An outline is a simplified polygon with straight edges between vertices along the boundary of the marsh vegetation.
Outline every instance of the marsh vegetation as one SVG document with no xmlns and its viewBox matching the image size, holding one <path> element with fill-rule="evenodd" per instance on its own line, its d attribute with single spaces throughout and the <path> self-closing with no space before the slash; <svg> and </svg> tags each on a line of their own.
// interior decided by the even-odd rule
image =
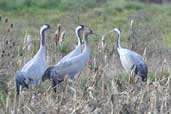
<svg viewBox="0 0 171 114">
<path fill-rule="evenodd" d="M 155 114 L 159 113 L 164 114 L 171 114 L 171 53 L 170 49 L 171 37 L 171 8 L 170 3 L 166 4 L 150 4 L 137 1 L 121 0 L 69 0 L 49 0 L 51 1 L 42 0 L 41 2 L 33 0 L 8 0 L 10 1 L 2 0 L 0 2 L 0 89 L 0 113 L 5 114 L 91 114 Z M 52 28 L 46 33 L 46 45 L 47 49 L 46 54 L 46 58 L 48 66 L 55 64 L 65 55 L 74 48 L 76 41 L 74 30 L 77 25 L 83 24 L 90 28 L 99 35 L 95 36 L 91 36 L 90 42 L 91 52 L 91 57 L 89 62 L 84 70 L 78 78 L 74 80 L 72 87 L 68 88 L 66 80 L 58 86 L 57 93 L 54 93 L 52 89 L 49 80 L 41 84 L 40 88 L 22 92 L 18 99 L 16 98 L 15 85 L 15 72 L 21 68 L 36 52 L 39 46 L 39 27 L 44 23 L 48 23 Z M 116 35 L 112 33 L 108 34 L 104 37 L 104 48 L 101 44 L 103 35 L 115 27 L 119 27 L 122 31 L 121 36 L 121 43 L 122 47 L 126 47 L 135 51 L 144 57 L 149 69 L 148 78 L 147 83 L 143 83 L 137 77 L 132 84 L 128 84 L 128 75 L 122 68 L 116 48 Z M 54 39 L 58 24 L 61 24 L 63 30 L 65 30 L 65 35 L 61 45 L 56 45 Z M 71 92 L 67 92 L 69 88 Z"/>
</svg>

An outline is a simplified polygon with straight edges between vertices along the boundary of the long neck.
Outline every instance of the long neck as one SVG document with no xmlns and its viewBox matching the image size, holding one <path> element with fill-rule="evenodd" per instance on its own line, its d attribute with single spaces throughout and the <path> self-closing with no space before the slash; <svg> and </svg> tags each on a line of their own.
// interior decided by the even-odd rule
<svg viewBox="0 0 171 114">
<path fill-rule="evenodd" d="M 77 30 L 75 31 L 77 36 L 78 46 L 82 45 L 81 44 L 81 36 L 80 38 L 81 34 L 80 36 L 80 30 Z"/>
<path fill-rule="evenodd" d="M 88 34 L 85 34 L 84 37 L 85 45 L 84 43 L 85 47 L 82 53 L 83 56 L 82 59 L 84 62 L 85 65 L 89 60 L 90 54 L 90 49 L 88 39 Z"/>
<path fill-rule="evenodd" d="M 40 30 L 40 47 L 45 46 L 45 37 L 44 39 L 45 35 L 45 31 L 44 30 Z"/>
<path fill-rule="evenodd" d="M 85 43 L 85 47 L 83 51 L 84 52 L 88 52 L 89 54 L 90 48 L 88 38 L 88 34 L 85 34 L 84 37 Z"/>
<path fill-rule="evenodd" d="M 117 48 L 121 48 L 120 43 L 120 34 L 118 34 L 117 39 Z"/>
</svg>

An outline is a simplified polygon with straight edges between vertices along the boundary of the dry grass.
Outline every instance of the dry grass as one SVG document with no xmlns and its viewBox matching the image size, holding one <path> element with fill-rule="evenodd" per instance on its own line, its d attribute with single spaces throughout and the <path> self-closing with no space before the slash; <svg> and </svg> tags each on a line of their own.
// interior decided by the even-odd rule
<svg viewBox="0 0 171 114">
<path fill-rule="evenodd" d="M 57 93 L 54 93 L 50 87 L 46 90 L 27 91 L 23 92 L 17 99 L 15 96 L 15 89 L 13 83 L 9 82 L 8 87 L 9 88 L 5 104 L 2 105 L 1 111 L 5 114 L 12 114 L 10 113 L 19 114 L 56 114 L 54 113 L 67 114 L 69 113 L 74 114 L 85 114 L 90 113 L 94 114 L 98 113 L 103 114 L 114 114 L 118 113 L 121 114 L 152 113 L 159 113 L 166 114 L 170 113 L 171 105 L 171 82 L 170 78 L 162 78 L 153 82 L 148 81 L 147 83 L 142 83 L 141 81 L 137 81 L 130 85 L 125 81 L 118 80 L 112 79 L 111 80 L 105 77 L 104 72 L 100 70 L 96 70 L 98 71 L 93 75 L 89 73 L 84 77 L 83 74 L 77 79 L 73 83 L 72 87 L 67 87 L 67 81 L 64 81 L 64 83 L 58 87 Z M 84 86 L 81 87 L 81 80 L 84 80 L 85 77 L 87 80 Z M 9 87 L 14 87 L 10 89 Z M 88 68 L 87 71 L 88 73 Z"/>
<path fill-rule="evenodd" d="M 31 54 L 24 54 L 22 48 L 22 41 L 16 38 L 15 31 L 15 26 L 9 29 L 11 31 L 7 31 L 11 24 L 8 19 L 7 23 L 5 18 L 2 18 L 5 22 L 4 21 L 5 31 L 4 28 L 0 28 L 4 31 L 3 36 L 0 42 L 1 59 L 0 64 L 0 76 L 1 80 L 6 81 L 5 83 L 3 82 L 5 89 L 0 95 L 1 99 L 0 106 L 0 113 L 7 114 L 74 114 L 155 114 L 159 113 L 164 114 L 171 114 L 171 75 L 169 66 L 166 60 L 162 62 L 162 65 L 158 67 L 154 74 L 154 80 L 152 81 L 149 79 L 146 83 L 140 82 L 138 78 L 134 79 L 133 84 L 128 84 L 126 80 L 120 78 L 121 75 L 126 75 L 121 77 L 127 77 L 128 75 L 121 72 L 123 71 L 120 65 L 118 57 L 116 50 L 112 50 L 104 45 L 101 48 L 101 40 L 97 41 L 97 45 L 91 43 L 91 46 L 95 49 L 97 49 L 95 53 L 94 52 L 95 58 L 91 58 L 90 62 L 84 70 L 79 77 L 74 80 L 72 86 L 67 85 L 68 79 L 66 79 L 62 84 L 58 86 L 57 93 L 54 93 L 48 81 L 42 83 L 41 87 L 35 89 L 22 92 L 18 98 L 16 98 L 14 77 L 16 69 L 19 69 L 24 63 Z M 55 54 L 59 52 L 58 48 L 54 50 L 56 44 L 46 43 L 52 45 L 47 45 L 47 54 L 49 62 L 47 63 L 51 64 L 56 63 L 60 58 L 60 56 Z M 35 52 L 39 44 L 35 42 L 33 50 Z M 46 41 L 49 42 L 53 42 L 53 39 Z M 51 53 L 53 49 L 55 53 Z M 6 34 L 9 32 L 11 34 Z M 11 48 L 10 46 L 15 46 Z M 15 42 L 15 45 L 12 44 Z M 7 77 L 6 79 L 3 77 Z"/>
</svg>

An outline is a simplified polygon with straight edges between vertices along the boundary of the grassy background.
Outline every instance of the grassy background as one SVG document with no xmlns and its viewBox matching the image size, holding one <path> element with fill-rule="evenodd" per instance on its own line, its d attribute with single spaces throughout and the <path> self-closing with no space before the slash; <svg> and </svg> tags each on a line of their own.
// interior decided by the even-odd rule
<svg viewBox="0 0 171 114">
<path fill-rule="evenodd" d="M 66 55 L 69 51 L 73 49 L 76 42 L 74 30 L 77 25 L 82 24 L 86 25 L 98 34 L 103 35 L 115 27 L 119 27 L 122 31 L 121 36 L 121 43 L 122 47 L 126 47 L 136 51 L 142 56 L 146 47 L 146 53 L 145 58 L 149 68 L 149 73 L 148 78 L 151 83 L 163 81 L 166 78 L 170 77 L 170 72 L 169 68 L 171 65 L 171 53 L 170 49 L 171 37 L 171 8 L 170 4 L 150 4 L 136 1 L 122 0 L 43 0 L 39 1 L 33 0 L 0 0 L 0 13 L 1 17 L 0 26 L 0 52 L 1 56 L 0 63 L 0 102 L 2 107 L 7 104 L 8 95 L 15 95 L 14 77 L 17 70 L 21 69 L 24 63 L 32 57 L 36 52 L 38 48 L 39 37 L 38 34 L 40 25 L 46 23 L 50 24 L 51 28 L 47 33 L 46 43 L 47 49 L 47 55 L 50 55 L 50 65 L 56 63 L 60 58 L 55 54 L 62 54 L 62 56 Z M 116 80 L 123 81 L 123 86 L 127 85 L 126 81 L 128 76 L 124 71 L 120 64 L 118 55 L 116 48 L 112 49 L 115 45 L 116 39 L 114 34 L 110 34 L 105 37 L 108 51 L 99 54 L 100 49 L 96 46 L 100 43 L 101 36 L 91 36 L 90 42 L 91 44 L 91 57 L 90 62 L 92 62 L 94 57 L 96 58 L 99 66 L 103 65 L 102 61 L 104 54 L 108 55 L 108 59 L 105 64 L 109 65 L 105 71 L 104 75 L 107 77 L 104 83 L 101 79 L 96 91 L 98 93 L 100 87 L 105 83 L 112 94 L 112 80 Z M 62 47 L 56 46 L 53 43 L 53 37 L 59 23 L 61 24 L 66 33 Z M 91 80 L 93 74 L 89 72 L 89 67 L 82 73 L 77 90 L 84 88 L 85 84 L 89 83 L 89 77 Z M 30 34 L 33 41 L 33 49 L 31 52 L 23 50 L 23 43 L 26 32 Z M 8 39 L 11 43 L 15 42 L 16 46 L 11 49 L 10 44 L 6 46 L 4 45 Z M 2 58 L 3 50 L 7 53 L 6 57 Z M 131 28 L 131 20 L 135 20 Z M 10 28 L 11 24 L 13 24 L 14 28 Z M 8 57 L 8 52 L 12 55 Z M 127 92 L 129 88 L 123 90 Z M 9 28 L 11 32 L 7 32 Z M 8 88 L 11 84 L 12 88 Z M 42 86 L 48 85 L 47 83 Z M 45 87 L 42 91 L 47 88 Z M 167 108 L 171 106 L 170 104 Z M 95 95 L 99 95 L 95 93 Z"/>
</svg>

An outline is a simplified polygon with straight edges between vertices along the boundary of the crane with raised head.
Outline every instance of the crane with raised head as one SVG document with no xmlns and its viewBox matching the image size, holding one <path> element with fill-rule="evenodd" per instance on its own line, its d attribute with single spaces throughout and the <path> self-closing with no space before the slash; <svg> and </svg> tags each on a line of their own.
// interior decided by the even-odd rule
<svg viewBox="0 0 171 114">
<path fill-rule="evenodd" d="M 62 58 L 59 62 L 59 63 L 67 59 L 75 56 L 79 54 L 81 54 L 82 47 L 81 38 L 81 32 L 84 28 L 84 25 L 80 25 L 76 27 L 75 32 L 77 37 L 77 41 L 78 43 L 75 49 L 73 50 L 68 54 Z"/>
<path fill-rule="evenodd" d="M 16 91 L 18 96 L 20 91 L 20 85 L 23 88 L 27 88 L 28 90 L 30 83 L 36 86 L 41 84 L 40 83 L 42 78 L 42 76 L 43 74 L 46 69 L 45 54 L 46 49 L 45 46 L 45 31 L 51 27 L 47 24 L 45 24 L 40 27 L 40 45 L 39 49 L 32 59 L 25 64 L 20 71 L 18 71 L 17 70 L 15 79 L 16 83 Z"/>
<path fill-rule="evenodd" d="M 43 81 L 47 79 L 52 79 L 52 87 L 54 87 L 58 84 L 64 80 L 65 75 L 66 75 L 71 79 L 75 79 L 73 78 L 77 75 L 76 74 L 80 73 L 88 62 L 90 53 L 90 49 L 88 39 L 88 35 L 93 34 L 92 30 L 91 30 L 88 29 L 83 31 L 83 35 L 85 42 L 84 46 L 85 45 L 84 49 L 82 53 L 78 55 L 64 60 L 57 64 L 46 69 L 46 70 L 42 78 Z M 54 88 L 55 93 L 56 92 L 56 88 Z"/>
<path fill-rule="evenodd" d="M 142 81 L 147 81 L 148 68 L 145 62 L 144 61 L 142 56 L 135 52 L 125 48 L 122 48 L 120 44 L 120 36 L 121 32 L 119 28 L 114 28 L 112 31 L 117 33 L 117 50 L 119 54 L 121 63 L 124 68 L 127 72 L 131 73 L 133 72 L 135 77 L 135 75 L 137 75 L 141 77 Z M 130 80 L 130 77 L 129 78 Z"/>
</svg>

